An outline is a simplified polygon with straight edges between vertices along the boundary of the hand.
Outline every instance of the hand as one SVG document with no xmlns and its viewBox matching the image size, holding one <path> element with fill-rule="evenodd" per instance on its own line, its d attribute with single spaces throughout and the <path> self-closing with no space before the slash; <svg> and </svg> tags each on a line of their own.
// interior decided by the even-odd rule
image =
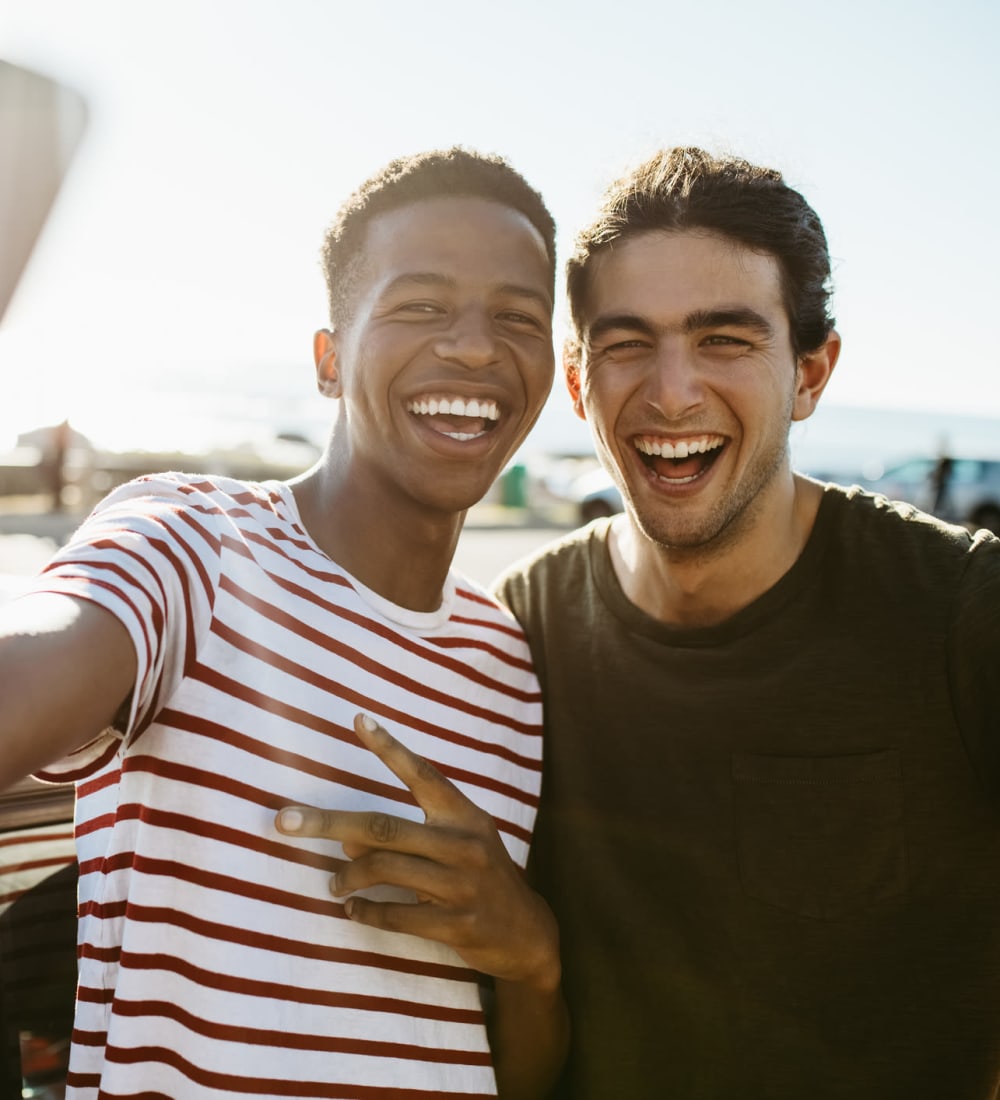
<svg viewBox="0 0 1000 1100">
<path fill-rule="evenodd" d="M 331 881 L 331 892 L 339 898 L 378 884 L 409 888 L 418 897 L 415 903 L 377 902 L 357 896 L 346 899 L 345 908 L 348 918 L 373 927 L 425 937 L 452 947 L 468 966 L 485 974 L 548 992 L 559 988 L 560 974 L 557 926 L 548 905 L 530 888 L 522 872 L 507 853 L 491 816 L 474 804 L 426 760 L 410 751 L 367 715 L 358 714 L 353 725 L 358 738 L 410 789 L 425 815 L 424 824 L 379 812 L 346 812 L 299 806 L 282 808 L 275 819 L 278 830 L 286 834 L 340 840 L 349 861 L 341 865 Z"/>
</svg>

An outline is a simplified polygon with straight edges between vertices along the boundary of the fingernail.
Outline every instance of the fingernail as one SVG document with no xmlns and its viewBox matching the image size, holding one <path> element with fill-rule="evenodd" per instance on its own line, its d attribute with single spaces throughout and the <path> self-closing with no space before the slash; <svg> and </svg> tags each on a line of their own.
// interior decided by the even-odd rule
<svg viewBox="0 0 1000 1100">
<path fill-rule="evenodd" d="M 304 824 L 304 816 L 300 811 L 293 809 L 283 809 L 279 815 L 280 823 L 282 828 L 287 831 L 294 832 L 301 830 Z"/>
<path fill-rule="evenodd" d="M 350 919 L 351 919 L 354 906 L 354 898 L 350 897 L 344 903 L 344 907 L 345 915 Z"/>
<path fill-rule="evenodd" d="M 361 724 L 364 729 L 369 732 L 374 732 L 378 727 L 378 723 L 370 716 L 366 714 L 362 714 L 361 719 Z"/>
</svg>

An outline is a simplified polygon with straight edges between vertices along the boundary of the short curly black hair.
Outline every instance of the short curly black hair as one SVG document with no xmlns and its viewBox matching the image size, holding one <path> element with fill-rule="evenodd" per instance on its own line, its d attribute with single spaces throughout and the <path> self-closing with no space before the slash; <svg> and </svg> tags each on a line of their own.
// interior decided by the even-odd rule
<svg viewBox="0 0 1000 1100">
<path fill-rule="evenodd" d="M 789 187 L 778 170 L 760 167 L 738 157 L 716 157 L 696 147 L 677 147 L 661 151 L 608 187 L 595 220 L 576 237 L 574 251 L 567 264 L 567 294 L 578 349 L 583 329 L 590 267 L 594 258 L 621 240 L 644 232 L 703 230 L 717 233 L 775 258 L 780 266 L 784 301 L 790 324 L 794 354 L 798 357 L 821 348 L 836 323 L 830 312 L 831 268 L 827 240 L 819 218 L 800 193 Z"/>
<path fill-rule="evenodd" d="M 555 281 L 555 223 L 540 194 L 502 157 L 455 146 L 445 150 L 434 150 L 395 159 L 361 185 L 343 204 L 326 232 L 321 254 L 321 261 L 327 285 L 330 321 L 334 328 L 347 322 L 351 311 L 351 290 L 362 260 L 367 226 L 377 216 L 421 200 L 444 197 L 466 197 L 481 198 L 513 209 L 524 215 L 542 237 L 551 266 L 553 289 Z"/>
</svg>

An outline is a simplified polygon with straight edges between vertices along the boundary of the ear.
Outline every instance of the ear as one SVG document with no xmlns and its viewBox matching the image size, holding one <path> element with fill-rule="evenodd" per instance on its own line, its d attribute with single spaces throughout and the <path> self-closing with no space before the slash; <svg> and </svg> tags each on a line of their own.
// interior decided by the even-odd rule
<svg viewBox="0 0 1000 1100">
<path fill-rule="evenodd" d="M 577 340 L 569 338 L 564 342 L 563 355 L 563 366 L 566 384 L 571 398 L 574 410 L 580 419 L 586 419 L 585 409 L 582 400 L 582 390 L 580 372 L 582 356 L 582 350 Z"/>
<path fill-rule="evenodd" d="M 805 420 L 813 413 L 837 363 L 841 348 L 841 340 L 836 331 L 831 330 L 824 344 L 817 350 L 801 357 L 797 367 L 797 387 L 794 400 L 792 416 L 793 421 Z"/>
<path fill-rule="evenodd" d="M 316 369 L 318 391 L 325 396 L 336 398 L 341 397 L 342 389 L 336 362 L 336 346 L 334 333 L 328 329 L 321 329 L 314 334 L 314 358 Z"/>
</svg>

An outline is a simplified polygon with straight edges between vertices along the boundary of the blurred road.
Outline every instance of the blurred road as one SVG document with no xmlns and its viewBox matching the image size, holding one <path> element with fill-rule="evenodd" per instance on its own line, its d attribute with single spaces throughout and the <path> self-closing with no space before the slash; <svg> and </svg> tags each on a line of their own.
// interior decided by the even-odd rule
<svg viewBox="0 0 1000 1100">
<path fill-rule="evenodd" d="M 487 586 L 507 566 L 564 534 L 564 529 L 550 527 L 490 528 L 467 525 L 461 537 L 455 558 L 455 565 L 472 579 Z"/>
</svg>

